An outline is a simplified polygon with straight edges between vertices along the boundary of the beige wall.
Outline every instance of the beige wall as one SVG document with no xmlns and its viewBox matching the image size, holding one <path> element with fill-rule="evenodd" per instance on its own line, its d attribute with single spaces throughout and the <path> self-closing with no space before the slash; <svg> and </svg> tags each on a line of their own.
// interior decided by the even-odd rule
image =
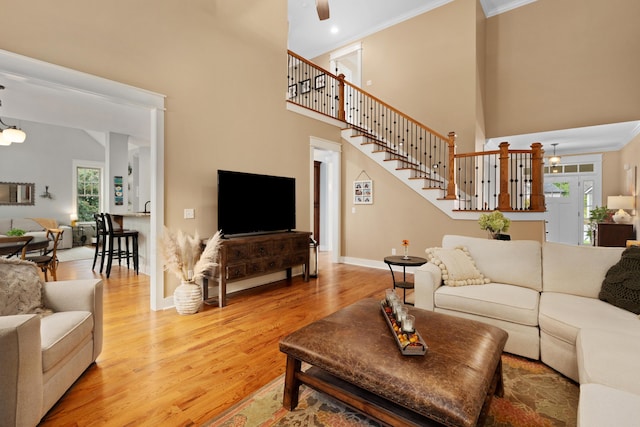
<svg viewBox="0 0 640 427">
<path fill-rule="evenodd" d="M 125 1 L 70 0 L 63 3 L 39 1 L 36 8 L 32 2 L 5 0 L 2 9 L 11 11 L 12 18 L 0 26 L 0 49 L 6 50 L 146 89 L 166 95 L 165 138 L 165 216 L 168 227 L 208 235 L 215 231 L 217 224 L 217 169 L 227 169 L 292 176 L 297 179 L 297 227 L 302 230 L 310 230 L 309 187 L 309 135 L 338 141 L 338 129 L 287 111 L 284 99 L 286 87 L 287 0 L 254 0 L 232 1 L 191 0 L 184 2 L 151 0 Z M 195 208 L 196 220 L 186 220 L 182 218 L 184 208 Z M 169 295 L 176 284 L 170 276 L 164 294 Z"/>
<path fill-rule="evenodd" d="M 362 39 L 362 88 L 395 108 L 444 135 L 453 130 L 458 134 L 457 143 L 462 151 L 474 151 L 476 135 L 477 60 L 476 55 L 476 26 L 477 0 L 458 0 Z M 312 59 L 316 64 L 329 69 L 329 54 Z"/>
<path fill-rule="evenodd" d="M 619 186 L 612 192 L 607 195 L 632 195 L 632 188 L 635 184 L 636 206 L 637 210 L 640 206 L 640 200 L 638 192 L 638 186 L 639 184 L 638 175 L 640 168 L 640 135 L 639 135 L 621 150 L 616 172 L 619 177 Z M 628 172 L 631 176 L 635 167 L 635 182 L 634 184 L 633 178 L 628 177 Z"/>
<path fill-rule="evenodd" d="M 487 66 L 486 128 L 488 137 L 496 137 L 627 121 L 640 119 L 640 87 L 637 83 L 640 75 L 640 28 L 637 21 L 640 16 L 640 2 L 631 0 L 539 0 L 530 4 L 487 19 Z"/>
<path fill-rule="evenodd" d="M 216 228 L 216 171 L 220 168 L 293 176 L 297 178 L 298 229 L 309 230 L 309 136 L 339 141 L 338 129 L 284 110 L 287 24 L 286 0 L 209 1 L 126 0 L 75 0 L 34 3 L 17 0 L 4 0 L 3 7 L 12 14 L 0 27 L 0 48 L 167 95 L 165 130 L 165 210 L 167 226 L 209 234 Z M 588 7 L 578 7 L 577 0 L 543 0 L 481 23 L 478 0 L 458 0 L 363 40 L 364 82 L 371 80 L 370 92 L 441 132 L 457 131 L 462 152 L 472 149 L 486 121 L 487 136 L 512 129 L 555 128 L 582 121 L 602 123 L 623 119 L 634 105 L 637 114 L 640 87 L 626 84 L 623 97 L 618 82 L 636 82 L 638 59 L 630 59 L 627 66 L 618 66 L 622 56 L 631 58 L 627 40 L 640 26 L 622 25 L 634 11 L 631 1 L 615 0 L 616 7 L 600 7 L 596 0 L 586 0 Z M 352 147 L 345 145 L 343 156 L 343 256 L 379 260 L 404 239 L 411 239 L 412 253 L 419 254 L 427 247 L 437 245 L 444 233 L 455 233 L 484 236 L 475 221 L 452 221 Z M 353 180 L 365 169 L 374 181 L 375 204 L 356 206 L 356 214 L 349 196 Z M 582 15 L 595 11 L 604 14 L 607 28 L 596 27 L 592 37 L 581 25 L 565 19 L 564 4 Z M 543 239 L 542 223 L 515 223 L 509 233 L 516 239 Z M 593 77 L 589 82 L 602 75 L 613 76 L 588 92 L 582 83 L 576 88 L 572 78 L 578 72 Z M 553 67 L 531 66 L 555 52 Z M 196 220 L 182 220 L 183 208 L 196 208 Z M 567 39 L 554 49 L 551 41 L 562 36 Z M 567 64 L 572 77 L 556 71 Z M 481 51 L 486 30 L 486 65 Z M 597 55 L 585 54 L 594 42 Z M 544 42 L 539 49 L 533 43 L 540 37 Z M 611 52 L 603 52 L 605 43 Z"/>
<path fill-rule="evenodd" d="M 381 260 L 395 248 L 400 252 L 402 239 L 410 239 L 410 251 L 412 255 L 423 256 L 425 248 L 440 246 L 444 234 L 459 234 L 480 237 L 487 237 L 487 233 L 481 230 L 476 220 L 453 220 L 413 190 L 394 177 L 390 179 L 387 171 L 349 144 L 343 144 L 343 198 L 344 214 L 343 227 L 345 231 L 342 243 L 346 256 L 372 260 Z M 352 195 L 353 181 L 359 177 L 363 170 L 373 180 L 374 200 L 372 205 L 353 205 Z M 513 223 L 509 231 L 513 239 L 544 240 L 543 221 L 526 221 Z"/>
</svg>

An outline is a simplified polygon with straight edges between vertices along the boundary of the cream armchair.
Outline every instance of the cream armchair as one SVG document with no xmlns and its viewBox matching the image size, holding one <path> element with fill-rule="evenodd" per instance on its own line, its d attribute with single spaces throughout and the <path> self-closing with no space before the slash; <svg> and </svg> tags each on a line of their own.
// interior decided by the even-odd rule
<svg viewBox="0 0 640 427">
<path fill-rule="evenodd" d="M 43 283 L 42 300 L 46 309 L 53 313 L 39 314 L 0 315 L 0 401 L 0 426 L 36 426 L 42 418 L 91 364 L 96 360 L 102 349 L 103 323 L 103 289 L 101 280 L 75 280 Z M 40 279 L 35 264 L 22 261 L 0 261 L 0 288 L 16 289 L 9 282 L 14 276 L 24 280 Z M 4 301 L 11 300 L 11 296 L 4 295 Z M 0 309 L 7 309 L 6 303 Z"/>
</svg>

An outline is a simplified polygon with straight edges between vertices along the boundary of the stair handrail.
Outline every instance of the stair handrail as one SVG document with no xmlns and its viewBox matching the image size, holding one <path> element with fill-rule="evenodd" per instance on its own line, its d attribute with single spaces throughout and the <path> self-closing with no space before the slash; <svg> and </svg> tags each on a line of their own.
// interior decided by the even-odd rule
<svg viewBox="0 0 640 427">
<path fill-rule="evenodd" d="M 491 210 L 512 211 L 525 210 L 514 208 L 511 203 L 511 193 L 509 189 L 510 178 L 508 165 L 513 156 L 525 155 L 530 163 L 531 173 L 528 211 L 544 211 L 544 196 L 542 186 L 543 155 L 542 144 L 533 143 L 530 150 L 508 150 L 509 143 L 500 143 L 500 150 L 470 153 L 457 153 L 455 144 L 456 136 L 455 132 L 449 132 L 446 136 L 406 114 L 352 83 L 345 80 L 344 74 L 337 75 L 317 65 L 292 51 L 288 50 L 289 62 L 289 72 L 288 79 L 289 89 L 288 102 L 344 122 L 347 126 L 362 132 L 365 137 L 377 140 L 378 145 L 385 145 L 395 160 L 404 162 L 408 168 L 415 168 L 418 177 L 439 176 L 446 184 L 442 189 L 444 193 L 443 199 L 456 200 L 460 195 L 455 193 L 458 186 L 456 175 L 457 165 L 461 158 L 491 155 L 499 156 L 500 171 L 498 200 Z M 358 100 L 375 103 L 409 123 L 411 129 L 419 129 L 444 142 L 445 146 L 437 149 L 445 157 L 443 167 L 447 169 L 441 174 L 430 165 L 420 160 L 415 161 L 413 154 L 403 146 L 404 138 L 400 144 L 372 131 L 372 126 L 363 126 L 362 121 L 356 123 L 349 119 L 347 93 L 353 93 Z M 299 95 L 317 95 L 311 89 L 319 90 L 327 87 L 331 90 L 322 91 L 326 99 L 318 99 L 318 96 L 308 96 L 306 102 L 300 102 Z M 292 64 L 292 58 L 310 67 L 302 71 L 300 75 L 293 75 L 292 68 L 297 68 L 297 64 Z M 403 124 L 402 129 L 409 135 L 416 130 L 405 129 Z M 487 210 L 489 203 L 484 203 L 479 210 Z M 313 88 L 311 88 L 311 78 L 315 79 Z M 299 94 L 297 89 L 300 83 L 301 89 Z M 320 102 L 323 108 L 317 108 Z M 358 106 L 350 108 L 357 110 Z M 400 138 L 399 132 L 395 137 Z"/>
<path fill-rule="evenodd" d="M 355 90 L 383 105 L 390 110 L 410 121 L 418 125 L 433 134 L 444 140 L 448 140 L 449 138 L 428 126 L 415 119 L 383 101 L 374 95 L 351 83 L 345 80 L 344 74 L 336 75 L 301 56 L 292 51 L 288 50 L 288 54 L 312 67 L 322 71 L 324 73 L 340 82 L 341 86 L 344 85 L 352 87 Z M 344 112 L 344 105 L 342 110 Z M 344 99 L 342 96 L 340 99 Z M 340 118 L 336 116 L 335 118 Z"/>
</svg>

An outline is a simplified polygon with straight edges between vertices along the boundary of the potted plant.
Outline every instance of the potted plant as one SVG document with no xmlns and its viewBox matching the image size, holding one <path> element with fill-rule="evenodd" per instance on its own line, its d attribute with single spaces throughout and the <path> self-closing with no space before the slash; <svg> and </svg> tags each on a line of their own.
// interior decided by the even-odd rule
<svg viewBox="0 0 640 427">
<path fill-rule="evenodd" d="M 25 231 L 21 229 L 13 228 L 7 231 L 7 236 L 14 237 L 20 237 L 24 235 L 25 235 Z"/>
<path fill-rule="evenodd" d="M 202 302 L 202 288 L 195 282 L 201 279 L 209 272 L 218 266 L 218 253 L 222 235 L 219 231 L 209 240 L 204 248 L 197 232 L 192 236 L 179 230 L 176 234 L 165 227 L 163 235 L 159 242 L 160 249 L 164 260 L 164 269 L 173 273 L 182 283 L 174 290 L 174 304 L 179 314 L 194 314 L 200 309 Z"/>
<path fill-rule="evenodd" d="M 597 205 L 594 209 L 590 210 L 589 222 L 588 226 L 590 234 L 592 245 L 595 245 L 595 236 L 597 228 L 598 223 L 606 222 L 609 217 L 609 211 L 606 206 L 598 207 Z"/>
<path fill-rule="evenodd" d="M 501 233 L 508 231 L 511 221 L 507 218 L 499 211 L 493 211 L 493 212 L 485 214 L 480 215 L 478 222 L 482 230 L 488 230 L 490 238 L 496 239 Z"/>
</svg>

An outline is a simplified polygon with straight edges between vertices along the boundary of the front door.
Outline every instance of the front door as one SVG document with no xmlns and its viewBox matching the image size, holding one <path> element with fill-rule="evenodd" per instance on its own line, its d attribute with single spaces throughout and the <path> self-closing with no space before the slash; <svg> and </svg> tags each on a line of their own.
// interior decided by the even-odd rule
<svg viewBox="0 0 640 427">
<path fill-rule="evenodd" d="M 574 245 L 583 244 L 584 238 L 583 202 L 584 194 L 581 190 L 578 176 L 554 176 L 546 175 L 544 187 L 547 211 L 545 216 L 546 226 L 546 240 L 550 242 L 564 243 Z"/>
</svg>

